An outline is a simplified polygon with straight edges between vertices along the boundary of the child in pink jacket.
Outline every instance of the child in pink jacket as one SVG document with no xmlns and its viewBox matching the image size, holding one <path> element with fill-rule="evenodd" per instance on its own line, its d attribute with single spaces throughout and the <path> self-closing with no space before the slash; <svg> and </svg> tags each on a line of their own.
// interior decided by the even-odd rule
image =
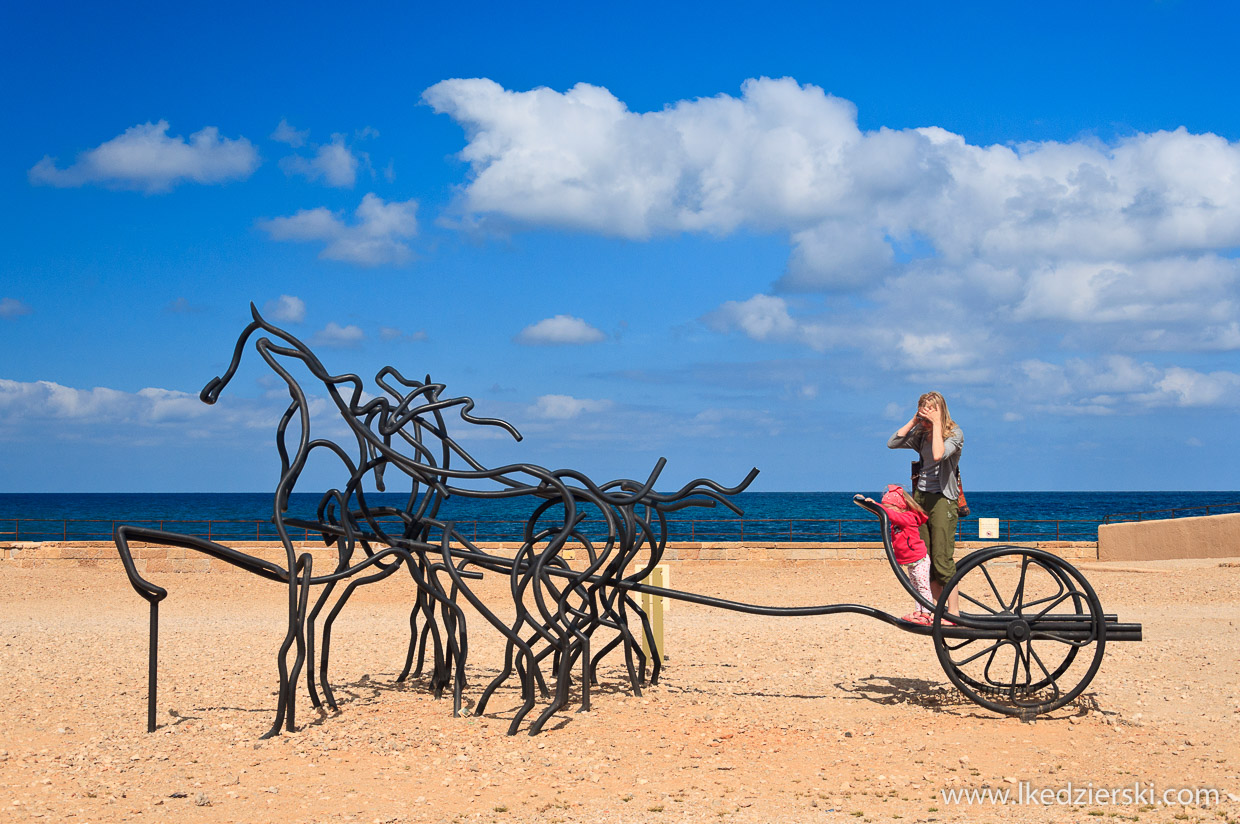
<svg viewBox="0 0 1240 824">
<path fill-rule="evenodd" d="M 929 561 L 927 547 L 920 534 L 919 527 L 928 521 L 928 516 L 920 505 L 899 485 L 888 485 L 881 502 L 889 517 L 892 530 L 892 543 L 896 560 L 915 588 L 930 603 L 934 603 L 929 584 Z M 902 620 L 928 626 L 932 623 L 931 614 L 919 603 L 910 614 L 903 616 Z"/>
</svg>

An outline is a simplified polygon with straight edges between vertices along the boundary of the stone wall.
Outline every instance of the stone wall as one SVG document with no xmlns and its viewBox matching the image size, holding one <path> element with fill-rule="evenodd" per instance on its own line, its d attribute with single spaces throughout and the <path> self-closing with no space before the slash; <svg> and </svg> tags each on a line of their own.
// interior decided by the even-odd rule
<svg viewBox="0 0 1240 824">
<path fill-rule="evenodd" d="M 1240 557 L 1240 513 L 1101 525 L 1098 531 L 1099 538 L 1098 547 L 1100 560 L 1137 561 L 1194 558 L 1221 558 Z"/>
<path fill-rule="evenodd" d="M 826 543 L 724 542 L 674 542 L 667 545 L 662 561 L 672 563 L 759 563 L 800 566 L 850 560 L 881 560 L 884 556 L 883 545 L 876 542 Z M 100 568 L 124 574 L 116 547 L 110 542 L 0 542 L 0 570 L 22 568 Z M 190 549 L 130 543 L 138 573 L 239 572 L 238 568 Z M 1070 561 L 1094 560 L 1099 556 L 1095 542 L 1019 542 L 1016 546 L 1044 549 Z M 227 547 L 286 567 L 286 552 L 277 542 L 228 542 Z M 298 542 L 294 544 L 298 554 L 309 552 L 313 557 L 313 569 L 320 573 L 335 566 L 336 552 L 319 544 Z M 512 557 L 517 549 L 514 543 L 480 543 L 480 547 L 493 554 Z M 957 542 L 957 560 L 972 550 L 992 545 L 986 542 Z M 586 558 L 585 550 L 568 548 L 562 553 L 567 561 L 580 561 Z M 647 552 L 638 555 L 639 563 L 647 560 Z"/>
</svg>

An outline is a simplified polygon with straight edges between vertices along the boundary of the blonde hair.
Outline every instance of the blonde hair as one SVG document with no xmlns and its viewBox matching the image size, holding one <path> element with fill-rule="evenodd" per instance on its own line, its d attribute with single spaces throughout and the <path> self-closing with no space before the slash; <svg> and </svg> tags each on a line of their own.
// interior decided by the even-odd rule
<svg viewBox="0 0 1240 824">
<path fill-rule="evenodd" d="M 922 514 L 926 514 L 924 508 L 913 498 L 909 492 L 902 488 L 900 490 L 906 504 L 907 509 Z"/>
<path fill-rule="evenodd" d="M 939 392 L 931 391 L 920 396 L 918 403 L 919 408 L 929 402 L 935 403 L 941 409 L 943 436 L 946 438 L 953 434 L 958 427 L 950 415 L 947 404 L 943 396 Z"/>
</svg>

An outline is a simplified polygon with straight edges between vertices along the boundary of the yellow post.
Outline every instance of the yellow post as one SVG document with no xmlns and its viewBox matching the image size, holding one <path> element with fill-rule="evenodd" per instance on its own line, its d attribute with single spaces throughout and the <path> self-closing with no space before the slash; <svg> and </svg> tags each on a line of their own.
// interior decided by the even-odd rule
<svg viewBox="0 0 1240 824">
<path fill-rule="evenodd" d="M 662 656 L 662 660 L 666 662 L 668 658 L 664 641 L 664 613 L 670 606 L 670 602 L 664 597 L 642 592 L 641 607 L 649 619 L 657 653 Z M 654 567 L 642 583 L 652 586 L 666 588 L 670 587 L 670 568 L 665 564 L 659 564 Z M 643 630 L 642 635 L 642 649 L 647 656 L 651 655 L 649 640 Z"/>
</svg>

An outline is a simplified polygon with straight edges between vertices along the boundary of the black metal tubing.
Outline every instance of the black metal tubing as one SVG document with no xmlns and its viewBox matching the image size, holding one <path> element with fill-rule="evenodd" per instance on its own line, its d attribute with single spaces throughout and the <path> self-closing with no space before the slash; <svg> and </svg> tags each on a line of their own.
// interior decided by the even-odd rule
<svg viewBox="0 0 1240 824">
<path fill-rule="evenodd" d="M 628 626 L 628 615 L 637 615 L 647 636 L 651 626 L 627 590 L 661 559 L 668 535 L 666 514 L 686 507 L 723 505 L 740 514 L 728 497 L 746 489 L 757 475 L 756 468 L 732 488 L 699 478 L 668 494 L 655 491 L 665 461 L 660 459 L 645 481 L 623 479 L 600 484 L 573 470 L 550 470 L 524 462 L 488 469 L 449 435 L 443 412 L 454 409 L 465 424 L 498 427 L 520 441 L 518 430 L 503 420 L 472 416 L 472 399 L 443 397 L 444 384 L 407 379 L 390 366 L 376 374 L 381 395 L 364 401 L 363 383 L 356 375 L 332 375 L 300 340 L 267 322 L 251 304 L 252 321 L 240 334 L 227 370 L 205 386 L 199 398 L 213 405 L 236 373 L 250 338 L 260 357 L 285 384 L 291 400 L 275 429 L 280 475 L 273 500 L 272 523 L 286 552 L 283 566 L 259 559 L 209 540 L 138 526 L 117 526 L 113 535 L 133 588 L 153 605 L 147 726 L 154 729 L 157 664 L 157 603 L 168 593 L 137 574 L 128 542 L 138 540 L 191 549 L 288 587 L 288 624 L 277 655 L 277 711 L 269 736 L 295 724 L 295 686 L 304 663 L 317 658 L 317 667 L 307 667 L 306 685 L 313 706 L 336 709 L 328 675 L 332 627 L 357 587 L 388 579 L 399 567 L 408 570 L 415 589 L 406 665 L 398 680 L 421 675 L 424 661 L 430 660 L 429 687 L 437 696 L 452 683 L 455 712 L 460 710 L 468 645 L 464 617 L 457 600 L 465 597 L 507 640 L 504 668 L 484 692 L 476 710 L 482 712 L 491 693 L 516 671 L 524 698 L 508 732 L 515 732 L 536 703 L 535 689 L 553 700 L 528 727 L 535 734 L 568 701 L 573 680 L 582 684 L 582 708 L 589 707 L 589 688 L 602 657 L 621 649 L 634 692 L 645 682 L 645 657 Z M 488 554 L 437 515 L 441 503 L 453 495 L 480 499 L 524 497 L 535 503 L 515 560 Z M 312 453 L 330 456 L 343 470 L 341 486 L 323 492 L 314 520 L 290 515 L 287 504 Z M 349 429 L 353 443 L 347 446 L 311 435 L 310 403 L 294 371 L 308 371 Z M 467 584 L 486 572 L 508 575 L 516 619 L 510 626 L 500 621 Z M 338 552 L 334 566 L 315 575 L 309 553 L 297 553 L 290 530 L 315 533 Z M 408 502 L 404 508 L 369 506 L 365 489 L 385 491 L 395 475 L 407 484 Z M 578 527 L 587 513 L 607 530 L 602 540 L 588 539 Z M 584 548 L 589 561 L 575 570 L 562 557 L 569 546 Z M 649 552 L 649 564 L 631 576 L 623 574 L 643 548 Z M 316 625 L 322 621 L 321 646 L 316 650 Z M 323 587 L 310 606 L 310 588 Z M 334 585 L 347 580 L 339 594 Z"/>
<path fill-rule="evenodd" d="M 931 629 L 937 655 L 948 678 L 971 700 L 989 709 L 1028 720 L 1066 704 L 1084 691 L 1099 669 L 1107 641 L 1104 614 L 1096 594 L 1081 572 L 1062 559 L 1042 550 L 1017 547 L 996 547 L 969 554 L 958 566 L 956 575 L 945 585 L 945 593 L 955 591 L 962 603 L 970 602 L 985 612 L 951 616 L 977 627 L 1005 627 L 1002 635 L 958 639 L 947 636 L 946 597 L 939 599 Z M 988 564 L 1019 569 L 1015 581 L 992 577 Z M 1076 610 L 1070 621 L 1053 609 L 1068 605 Z M 1083 663 L 1074 667 L 1075 660 L 1084 653 Z"/>
<path fill-rule="evenodd" d="M 515 735 L 541 697 L 549 702 L 527 727 L 534 735 L 570 701 L 572 684 L 580 685 L 582 711 L 588 708 L 600 661 L 619 649 L 631 689 L 638 695 L 648 678 L 640 637 L 653 641 L 651 623 L 632 596 L 645 593 L 727 610 L 772 617 L 853 614 L 871 617 L 913 634 L 933 637 L 942 657 L 949 642 L 1002 641 L 1021 618 L 967 613 L 949 615 L 917 594 L 896 565 L 886 512 L 871 500 L 856 495 L 855 502 L 878 516 L 889 565 L 911 598 L 937 614 L 933 628 L 912 624 L 865 605 L 762 606 L 640 583 L 661 560 L 668 539 L 669 513 L 688 507 L 722 505 L 741 514 L 728 497 L 747 489 L 759 472 L 755 468 L 732 488 L 701 477 L 668 494 L 655 491 L 665 461 L 661 458 L 644 481 L 622 479 L 599 484 L 575 470 L 551 470 L 525 462 L 488 469 L 449 435 L 444 411 L 455 409 L 463 424 L 498 427 L 520 441 L 518 430 L 503 420 L 472 416 L 473 399 L 443 397 L 444 384 L 408 379 L 389 366 L 375 376 L 382 393 L 366 401 L 361 379 L 354 374 L 332 375 L 301 341 L 264 320 L 251 304 L 252 322 L 240 333 L 227 371 L 207 384 L 199 397 L 213 405 L 236 372 L 250 338 L 261 331 L 253 347 L 288 389 L 290 402 L 275 429 L 280 475 L 273 498 L 272 523 L 286 552 L 283 566 L 201 538 L 134 525 L 116 525 L 113 536 L 132 587 L 151 604 L 148 729 L 155 730 L 159 603 L 168 593 L 137 573 L 128 542 L 138 540 L 197 551 L 288 588 L 287 627 L 277 654 L 277 708 L 269 736 L 294 727 L 296 687 L 303 666 L 312 707 L 337 709 L 329 678 L 332 627 L 356 590 L 406 569 L 413 587 L 406 663 L 397 680 L 424 677 L 436 698 L 451 684 L 455 715 L 461 712 L 468 644 L 462 597 L 506 640 L 499 674 L 485 686 L 474 710 L 483 714 L 496 689 L 516 674 L 522 699 L 507 732 Z M 1071 644 L 1140 639 L 1140 624 L 1119 624 L 1113 615 L 1103 617 L 1087 584 L 1067 562 L 1046 560 L 1031 550 L 1020 557 L 1037 558 L 1060 584 L 1077 613 L 1052 613 L 1053 603 L 1026 622 L 1035 634 Z M 532 504 L 515 557 L 492 555 L 439 515 L 440 505 L 453 496 L 482 499 L 523 498 Z M 313 519 L 288 513 L 288 502 L 310 457 L 317 454 L 339 463 L 342 485 L 323 491 Z M 308 372 L 349 429 L 353 441 L 347 446 L 311 435 L 310 402 L 294 372 Z M 505 623 L 468 585 L 487 573 L 507 576 L 515 619 Z M 316 534 L 337 553 L 334 565 L 315 575 L 310 554 L 296 550 L 290 530 Z M 383 492 L 396 481 L 409 493 L 404 507 L 369 505 L 367 489 Z M 970 555 L 963 566 L 974 570 L 986 560 L 1021 549 L 996 546 Z M 986 705 L 967 674 L 948 672 L 964 693 Z M 586 556 L 574 568 L 564 556 L 569 548 Z M 649 682 L 657 682 L 662 661 L 652 657 Z M 644 550 L 648 558 L 634 573 L 625 574 Z M 1084 591 L 1089 591 L 1090 614 L 1080 612 Z M 639 636 L 629 629 L 631 616 L 641 625 Z M 311 588 L 322 587 L 311 606 Z"/>
<path fill-rule="evenodd" d="M 918 603 L 933 612 L 936 605 L 928 602 L 917 593 L 905 575 L 900 574 L 891 539 L 890 521 L 885 509 L 873 500 L 859 494 L 854 497 L 854 503 L 871 512 L 879 519 L 886 556 L 893 573 L 904 588 Z M 1119 623 L 1116 614 L 1106 614 L 1104 618 L 1106 625 L 1106 636 L 1108 640 L 1123 641 L 1142 641 L 1142 626 L 1137 623 Z M 1037 625 L 1051 627 L 1057 622 L 1068 622 L 1066 629 L 1084 620 L 1080 615 L 1045 615 Z M 959 623 L 968 625 L 1003 620 L 989 617 L 969 614 L 954 616 L 947 612 L 946 617 Z M 1027 548 L 1009 545 L 996 545 L 973 551 L 979 553 L 995 554 L 1010 551 L 1024 552 Z M 897 621 L 899 628 L 918 634 L 929 634 L 928 628 Z M 967 637 L 952 630 L 948 637 Z M 976 637 L 989 637 L 984 634 Z"/>
</svg>

